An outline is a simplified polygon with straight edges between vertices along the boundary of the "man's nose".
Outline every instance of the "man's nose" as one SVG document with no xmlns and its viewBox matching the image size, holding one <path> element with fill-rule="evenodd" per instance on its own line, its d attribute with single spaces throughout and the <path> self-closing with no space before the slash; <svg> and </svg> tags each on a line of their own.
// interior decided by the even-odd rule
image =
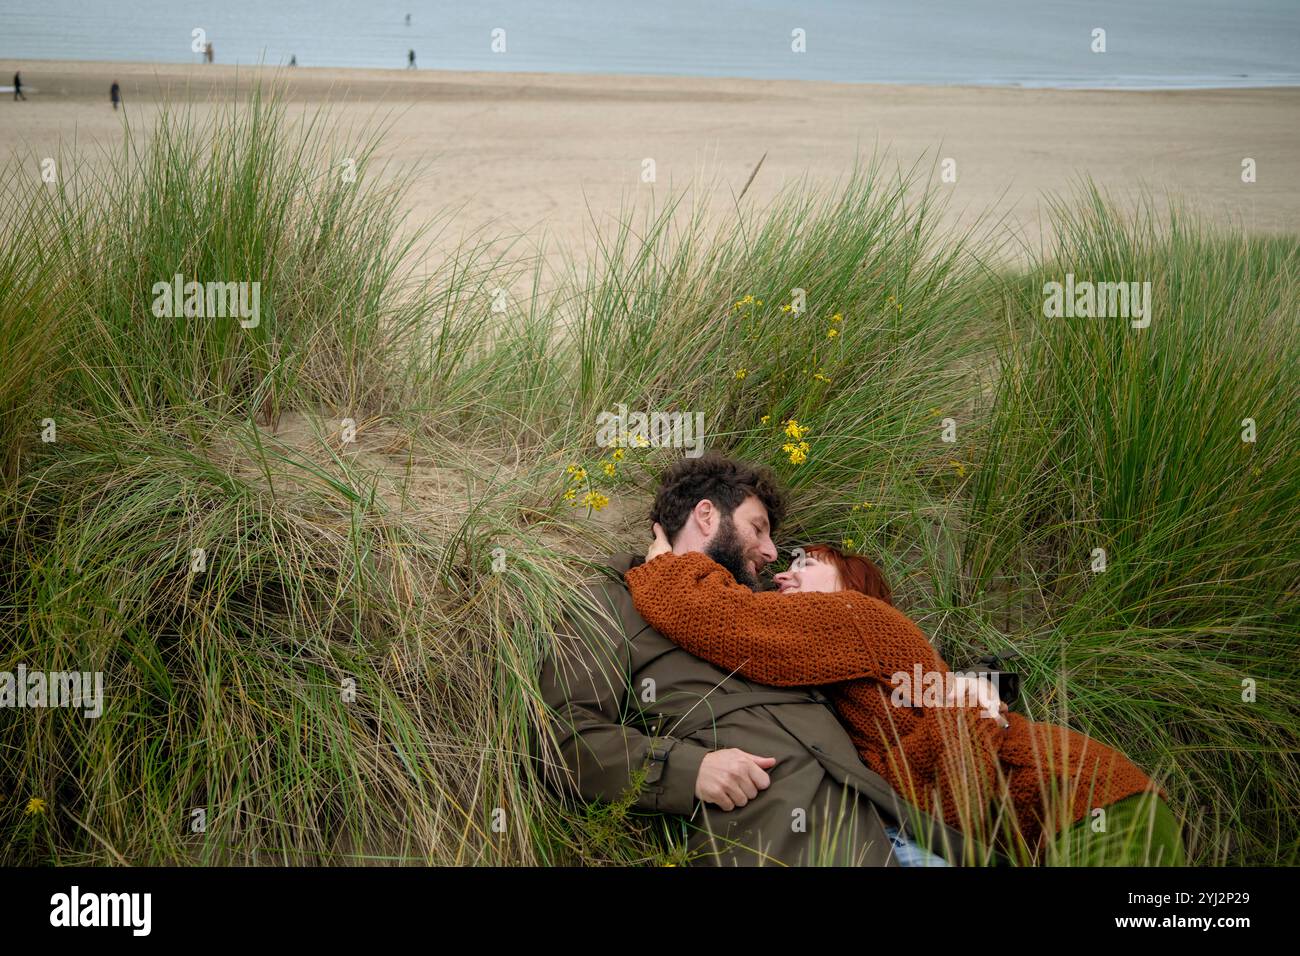
<svg viewBox="0 0 1300 956">
<path fill-rule="evenodd" d="M 760 542 L 760 552 L 764 559 L 764 564 L 769 564 L 775 561 L 779 555 L 769 536 L 765 535 Z"/>
</svg>

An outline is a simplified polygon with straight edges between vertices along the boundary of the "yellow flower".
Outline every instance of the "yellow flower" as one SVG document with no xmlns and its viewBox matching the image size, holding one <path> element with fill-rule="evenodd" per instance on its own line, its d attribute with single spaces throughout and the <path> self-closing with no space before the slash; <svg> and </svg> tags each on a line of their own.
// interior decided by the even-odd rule
<svg viewBox="0 0 1300 956">
<path fill-rule="evenodd" d="M 836 312 L 831 318 L 831 322 L 842 322 L 843 318 L 842 314 Z"/>
<path fill-rule="evenodd" d="M 637 433 L 634 437 L 634 441 L 637 447 L 648 447 L 649 445 L 648 439 L 644 435 Z"/>
<path fill-rule="evenodd" d="M 827 329 L 827 337 L 832 338 L 837 337 L 839 333 L 838 329 L 833 327 Z"/>
<path fill-rule="evenodd" d="M 933 407 L 929 410 L 931 415 L 937 417 L 941 415 L 941 409 L 938 407 Z"/>
<path fill-rule="evenodd" d="M 954 460 L 949 463 L 954 465 L 959 477 L 964 477 L 965 473 L 965 467 L 962 462 Z"/>
<path fill-rule="evenodd" d="M 611 478 L 616 476 L 616 465 L 612 462 L 607 462 L 603 464 L 602 468 L 605 474 Z"/>
<path fill-rule="evenodd" d="M 735 376 L 736 380 L 742 380 L 746 377 L 747 373 L 747 369 L 741 368 L 736 371 Z"/>
<path fill-rule="evenodd" d="M 598 492 L 590 491 L 583 496 L 582 503 L 598 511 L 602 509 L 609 503 L 608 497 Z"/>
<path fill-rule="evenodd" d="M 813 377 L 817 380 L 829 383 L 832 381 L 819 370 Z"/>
<path fill-rule="evenodd" d="M 786 443 L 782 446 L 782 450 L 788 454 L 790 463 L 795 464 L 800 464 L 807 460 L 807 454 L 809 447 L 808 442 L 800 441 L 798 445 L 791 443 Z"/>
<path fill-rule="evenodd" d="M 797 440 L 802 439 L 807 432 L 810 431 L 810 426 L 800 426 L 796 419 L 791 419 L 786 422 L 785 435 Z"/>
<path fill-rule="evenodd" d="M 770 419 L 770 415 L 765 415 L 761 417 L 760 422 L 762 424 L 767 424 Z"/>
<path fill-rule="evenodd" d="M 575 483 L 579 483 L 586 480 L 587 474 L 586 469 L 575 465 L 570 465 L 566 470 L 570 476 L 570 480 Z"/>
<path fill-rule="evenodd" d="M 28 800 L 25 810 L 26 815 L 33 815 L 45 812 L 46 806 L 44 799 L 33 797 Z"/>
<path fill-rule="evenodd" d="M 792 309 L 792 304 L 786 304 L 781 307 L 781 312 L 790 312 Z"/>
<path fill-rule="evenodd" d="M 853 550 L 855 546 L 855 541 L 852 537 L 847 537 L 842 539 L 841 543 L 844 550 L 849 551 Z"/>
<path fill-rule="evenodd" d="M 563 495 L 563 499 L 571 501 L 576 497 L 576 489 L 570 488 L 565 491 Z"/>
<path fill-rule="evenodd" d="M 614 461 L 622 461 L 625 455 L 625 453 L 622 448 L 617 448 L 612 452 L 611 456 Z"/>
</svg>

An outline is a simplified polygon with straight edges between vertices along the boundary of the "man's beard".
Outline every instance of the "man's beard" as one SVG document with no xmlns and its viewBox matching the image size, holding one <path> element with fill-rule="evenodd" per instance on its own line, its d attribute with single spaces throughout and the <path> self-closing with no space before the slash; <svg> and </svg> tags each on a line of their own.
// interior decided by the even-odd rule
<svg viewBox="0 0 1300 956">
<path fill-rule="evenodd" d="M 705 547 L 704 552 L 707 556 L 732 573 L 737 582 L 753 590 L 759 590 L 759 584 L 750 567 L 749 562 L 745 559 L 744 550 L 736 531 L 732 518 L 728 515 L 723 520 L 716 535 Z"/>
</svg>

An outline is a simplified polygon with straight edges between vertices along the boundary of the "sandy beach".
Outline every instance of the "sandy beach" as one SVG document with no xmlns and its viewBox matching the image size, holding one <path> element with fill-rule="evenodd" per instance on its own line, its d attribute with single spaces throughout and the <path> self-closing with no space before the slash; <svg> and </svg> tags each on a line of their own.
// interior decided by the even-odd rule
<svg viewBox="0 0 1300 956">
<path fill-rule="evenodd" d="M 1067 190 L 1082 175 L 1121 195 L 1148 183 L 1158 194 L 1177 194 L 1214 221 L 1237 221 L 1258 232 L 1294 230 L 1300 221 L 1300 88 L 1138 92 L 867 85 L 793 81 L 559 74 L 508 74 L 299 68 L 261 73 L 283 79 L 295 110 L 327 106 L 337 129 L 386 120 L 393 125 L 381 158 L 425 166 L 411 193 L 412 222 L 429 221 L 448 208 L 457 210 L 440 242 L 475 230 L 548 242 L 580 252 L 589 226 L 687 187 L 718 210 L 727 210 L 766 153 L 745 202 L 763 203 L 795 179 L 830 182 L 877 146 L 903 165 L 952 157 L 956 171 L 943 221 L 950 227 L 970 224 L 982 212 L 1037 245 L 1043 235 L 1043 195 Z M 62 143 L 111 145 L 121 137 L 123 116 L 109 107 L 109 85 L 120 82 L 130 123 L 150 124 L 163 99 L 192 102 L 200 112 L 244 89 L 256 71 L 225 66 L 0 60 L 0 78 L 22 69 L 28 102 L 0 101 L 0 150 L 44 157 Z M 1244 157 L 1256 160 L 1257 182 L 1241 182 Z M 645 159 L 654 159 L 656 184 L 641 182 Z"/>
</svg>

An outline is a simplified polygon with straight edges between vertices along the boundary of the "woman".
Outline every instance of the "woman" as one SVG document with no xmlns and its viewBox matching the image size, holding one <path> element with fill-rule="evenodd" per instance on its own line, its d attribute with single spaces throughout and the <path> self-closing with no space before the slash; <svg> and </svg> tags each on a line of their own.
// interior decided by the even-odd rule
<svg viewBox="0 0 1300 956">
<path fill-rule="evenodd" d="M 779 592 L 755 592 L 737 583 L 731 573 L 700 551 L 674 555 L 659 524 L 645 563 L 626 571 L 625 579 L 637 608 L 647 623 L 691 653 L 757 682 L 775 686 L 825 686 L 864 763 L 890 783 L 906 800 L 928 811 L 936 794 L 945 822 L 960 829 L 960 818 L 981 819 L 996 791 L 999 773 L 1006 778 L 1021 833 L 1030 846 L 1041 850 L 1059 828 L 1046 809 L 1049 789 L 1061 791 L 1069 811 L 1071 844 L 1102 845 L 1103 839 L 1089 840 L 1093 807 L 1107 808 L 1107 834 L 1154 803 L 1158 831 L 1152 841 L 1152 854 L 1162 849 L 1164 865 L 1184 863 L 1176 821 L 1149 778 L 1121 754 L 1071 729 L 1033 722 L 1016 713 L 998 717 L 997 703 L 986 695 L 969 707 L 956 698 L 950 671 L 915 624 L 891 605 L 887 586 L 868 560 L 825 546 L 811 546 L 789 571 L 775 577 Z M 929 680 L 927 691 L 914 680 L 918 666 Z M 943 697 L 929 694 L 939 680 L 948 691 Z"/>
</svg>

